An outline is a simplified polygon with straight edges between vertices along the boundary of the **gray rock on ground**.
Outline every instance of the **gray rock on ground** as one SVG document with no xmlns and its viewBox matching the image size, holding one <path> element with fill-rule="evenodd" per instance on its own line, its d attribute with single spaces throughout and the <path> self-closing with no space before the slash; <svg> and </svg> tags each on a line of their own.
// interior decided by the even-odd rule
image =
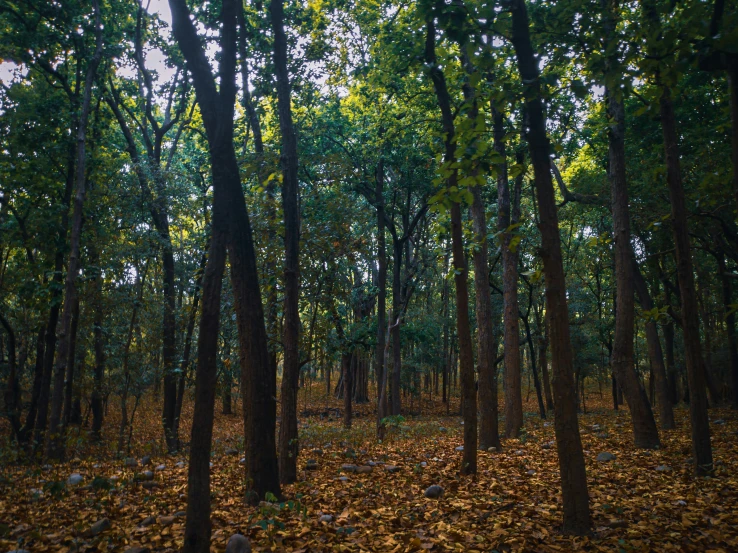
<svg viewBox="0 0 738 553">
<path fill-rule="evenodd" d="M 329 514 L 324 514 L 319 518 L 319 522 L 322 522 L 329 523 L 333 521 L 333 516 Z"/>
<path fill-rule="evenodd" d="M 357 472 L 358 467 L 356 465 L 352 464 L 343 464 L 341 467 L 342 472 L 353 473 Z"/>
<path fill-rule="evenodd" d="M 385 468 L 386 471 L 390 473 L 395 473 L 400 471 L 400 467 L 392 465 L 386 465 Z"/>
<path fill-rule="evenodd" d="M 226 546 L 225 553 L 251 553 L 252 550 L 250 542 L 248 538 L 240 534 L 233 534 L 229 539 Z"/>
<path fill-rule="evenodd" d="M 156 523 L 156 517 L 152 516 L 147 516 L 139 525 L 139 527 L 147 527 L 152 525 Z"/>
<path fill-rule="evenodd" d="M 438 499 L 442 497 L 444 493 L 444 489 L 438 485 L 432 485 L 425 490 L 424 495 L 427 498 L 434 499 Z"/>
<path fill-rule="evenodd" d="M 607 452 L 603 452 L 599 454 L 598 454 L 596 459 L 600 462 L 608 462 L 612 461 L 616 459 L 616 457 L 614 454 Z"/>
<path fill-rule="evenodd" d="M 82 475 L 78 473 L 72 473 L 67 480 L 67 484 L 73 486 L 74 486 L 78 485 L 82 483 L 84 479 Z"/>
<path fill-rule="evenodd" d="M 111 524 L 108 518 L 103 518 L 92 525 L 84 534 L 88 537 L 94 537 L 107 530 L 111 528 Z"/>
</svg>

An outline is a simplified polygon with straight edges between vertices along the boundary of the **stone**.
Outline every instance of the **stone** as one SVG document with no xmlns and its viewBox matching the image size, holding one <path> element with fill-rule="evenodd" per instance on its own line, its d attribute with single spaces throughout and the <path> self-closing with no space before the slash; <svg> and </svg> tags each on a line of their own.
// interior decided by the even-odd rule
<svg viewBox="0 0 738 553">
<path fill-rule="evenodd" d="M 438 499 L 442 497 L 444 493 L 444 489 L 438 485 L 432 485 L 425 490 L 424 495 L 427 498 L 434 499 Z"/>
<path fill-rule="evenodd" d="M 141 483 L 141 486 L 146 489 L 154 489 L 158 487 L 158 483 L 154 481 L 145 481 Z"/>
<path fill-rule="evenodd" d="M 655 470 L 659 472 L 669 472 L 672 470 L 670 466 L 666 465 L 659 465 L 661 466 L 657 466 Z"/>
<path fill-rule="evenodd" d="M 362 466 L 357 467 L 356 472 L 360 474 L 368 474 L 372 472 L 373 471 L 373 467 L 366 465 Z"/>
<path fill-rule="evenodd" d="M 313 450 L 312 448 L 312 453 L 319 456 L 322 456 L 324 453 L 323 449 L 319 448 L 314 448 Z"/>
<path fill-rule="evenodd" d="M 683 506 L 681 507 L 687 506 L 687 502 L 683 500 L 678 500 L 676 503 L 677 506 Z"/>
<path fill-rule="evenodd" d="M 127 467 L 134 467 L 138 466 L 138 461 L 134 458 L 130 457 L 126 457 L 124 461 L 124 465 Z"/>
<path fill-rule="evenodd" d="M 516 456 L 525 456 L 525 451 L 521 450 L 516 450 L 515 453 Z"/>
<path fill-rule="evenodd" d="M 149 456 L 144 456 L 141 461 L 141 465 L 144 466 L 151 464 L 151 457 Z"/>
<path fill-rule="evenodd" d="M 616 457 L 614 454 L 607 452 L 603 452 L 599 454 L 598 454 L 596 460 L 602 462 L 608 462 L 612 461 L 616 459 Z"/>
<path fill-rule="evenodd" d="M 343 464 L 341 467 L 342 472 L 353 473 L 357 472 L 358 468 L 356 465 L 350 464 Z"/>
<path fill-rule="evenodd" d="M 721 419 L 716 419 L 718 420 L 713 421 L 713 424 L 718 425 L 723 425 L 725 424 L 725 420 Z"/>
<path fill-rule="evenodd" d="M 445 433 L 447 432 L 447 428 L 446 428 L 442 426 L 440 427 L 439 428 L 439 432 Z"/>
<path fill-rule="evenodd" d="M 318 465 L 316 460 L 312 459 L 309 459 L 306 464 L 305 466 L 305 470 L 313 471 L 318 469 Z"/>
<path fill-rule="evenodd" d="M 134 480 L 141 482 L 148 481 L 152 481 L 154 478 L 154 472 L 147 470 L 142 473 L 136 474 L 134 478 Z"/>
<path fill-rule="evenodd" d="M 179 518 L 183 518 L 186 517 L 186 511 L 177 511 L 179 512 L 175 512 L 174 516 Z"/>
<path fill-rule="evenodd" d="M 84 534 L 88 537 L 94 537 L 107 530 L 111 528 L 111 524 L 108 518 L 103 518 L 92 525 Z"/>
<path fill-rule="evenodd" d="M 455 448 L 455 451 L 459 452 L 463 452 L 464 450 L 464 446 L 462 445 Z"/>
<path fill-rule="evenodd" d="M 250 542 L 248 538 L 240 534 L 233 534 L 229 539 L 226 546 L 225 553 L 251 553 L 252 550 Z"/>
<path fill-rule="evenodd" d="M 150 549 L 146 547 L 140 546 L 135 546 L 128 549 L 126 549 L 124 553 L 150 553 Z"/>
<path fill-rule="evenodd" d="M 158 520 L 159 524 L 164 527 L 167 527 L 171 525 L 175 522 L 176 518 L 175 516 L 160 516 Z"/>
<path fill-rule="evenodd" d="M 185 467 L 186 465 L 184 461 L 178 461 L 175 466 L 180 469 Z"/>
<path fill-rule="evenodd" d="M 233 448 L 228 448 L 225 450 L 225 454 L 228 455 L 236 455 L 239 453 L 237 449 Z"/>
<path fill-rule="evenodd" d="M 319 518 L 319 522 L 322 522 L 329 523 L 333 521 L 333 516 L 329 514 L 324 514 Z"/>
<path fill-rule="evenodd" d="M 167 467 L 163 464 L 160 464 L 155 467 L 155 470 L 158 472 L 164 471 L 166 468 Z"/>
<path fill-rule="evenodd" d="M 350 479 L 349 478 L 345 476 L 342 476 L 338 478 L 339 481 L 346 482 Z"/>
<path fill-rule="evenodd" d="M 377 465 L 377 463 L 374 463 L 376 462 L 369 460 L 371 461 L 368 461 L 367 465 L 373 467 Z"/>
<path fill-rule="evenodd" d="M 531 469 L 527 471 L 527 475 L 532 476 L 534 476 L 536 473 L 536 471 Z"/>
<path fill-rule="evenodd" d="M 82 475 L 78 473 L 72 473 L 67 480 L 67 484 L 71 486 L 75 486 L 78 485 L 82 483 L 84 479 Z"/>
<path fill-rule="evenodd" d="M 420 461 L 420 465 L 423 469 L 424 468 L 428 466 L 427 462 L 423 461 L 421 463 Z"/>
<path fill-rule="evenodd" d="M 245 457 L 243 457 L 239 460 L 239 464 L 244 465 L 246 464 L 246 460 Z"/>
<path fill-rule="evenodd" d="M 552 444 L 549 442 L 545 442 L 547 443 L 542 444 L 542 449 L 546 450 L 550 450 L 552 448 Z"/>
<path fill-rule="evenodd" d="M 395 473 L 400 471 L 400 467 L 393 465 L 386 465 L 385 468 L 386 471 L 390 473 Z"/>
</svg>

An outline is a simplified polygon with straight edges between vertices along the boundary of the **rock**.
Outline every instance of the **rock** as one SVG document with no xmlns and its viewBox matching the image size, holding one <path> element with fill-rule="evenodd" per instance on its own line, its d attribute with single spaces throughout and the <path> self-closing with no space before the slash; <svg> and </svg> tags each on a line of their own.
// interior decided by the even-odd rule
<svg viewBox="0 0 738 553">
<path fill-rule="evenodd" d="M 678 500 L 676 503 L 677 506 L 683 506 L 681 507 L 687 506 L 687 502 L 683 500 Z"/>
<path fill-rule="evenodd" d="M 455 451 L 462 452 L 464 451 L 464 446 L 462 445 L 457 447 L 456 446 Z"/>
<path fill-rule="evenodd" d="M 170 526 L 171 525 L 175 522 L 176 518 L 175 516 L 163 516 L 159 517 L 158 522 L 161 526 L 166 527 Z"/>
<path fill-rule="evenodd" d="M 544 422 L 543 425 L 545 427 L 550 427 L 550 423 L 548 422 Z"/>
<path fill-rule="evenodd" d="M 359 468 L 355 465 L 351 464 L 343 464 L 341 467 L 342 472 L 352 473 L 356 473 L 358 469 Z"/>
<path fill-rule="evenodd" d="M 608 462 L 612 461 L 616 459 L 616 457 L 614 454 L 607 452 L 603 452 L 599 454 L 598 454 L 596 460 L 602 462 Z"/>
<path fill-rule="evenodd" d="M 159 464 L 161 465 L 156 466 L 155 471 L 160 472 L 165 470 L 166 468 L 167 467 L 163 464 Z"/>
<path fill-rule="evenodd" d="M 367 465 L 371 467 L 373 467 L 377 465 L 375 462 L 370 460 L 371 461 L 368 461 Z"/>
<path fill-rule="evenodd" d="M 444 493 L 444 489 L 438 485 L 432 485 L 425 490 L 424 495 L 427 498 L 434 499 L 438 499 L 442 497 Z"/>
<path fill-rule="evenodd" d="M 153 516 L 147 516 L 139 525 L 139 527 L 147 527 L 152 525 L 156 522 L 156 518 Z"/>
<path fill-rule="evenodd" d="M 329 523 L 333 521 L 333 516 L 329 514 L 324 514 L 319 518 L 319 522 L 322 522 Z"/>
<path fill-rule="evenodd" d="M 243 457 L 239 460 L 239 464 L 243 465 L 247 462 L 246 461 L 245 457 Z"/>
<path fill-rule="evenodd" d="M 536 473 L 536 471 L 531 469 L 527 471 L 527 475 L 532 476 L 534 476 Z"/>
<path fill-rule="evenodd" d="M 128 549 L 126 549 L 124 553 L 150 553 L 150 549 L 146 547 L 140 546 L 135 546 Z"/>
<path fill-rule="evenodd" d="M 338 478 L 339 481 L 346 482 L 350 479 L 349 478 L 345 476 L 342 476 Z"/>
<path fill-rule="evenodd" d="M 140 482 L 151 481 L 154 479 L 154 472 L 147 470 L 142 473 L 136 474 L 133 479 Z"/>
<path fill-rule="evenodd" d="M 151 457 L 149 456 L 144 456 L 141 461 L 141 465 L 144 466 L 151 464 Z"/>
<path fill-rule="evenodd" d="M 319 448 L 314 448 L 313 450 L 312 448 L 312 453 L 319 456 L 322 456 L 324 453 L 323 449 Z"/>
<path fill-rule="evenodd" d="M 392 465 L 386 465 L 385 468 L 386 471 L 390 473 L 395 473 L 400 471 L 400 467 Z"/>
<path fill-rule="evenodd" d="M 186 511 L 176 511 L 174 515 L 175 517 L 182 518 L 186 517 Z"/>
<path fill-rule="evenodd" d="M 725 420 L 721 419 L 716 419 L 718 420 L 713 421 L 713 424 L 718 425 L 723 425 L 725 424 Z"/>
<path fill-rule="evenodd" d="M 354 458 L 356 457 L 356 453 L 354 449 L 352 448 L 348 448 L 344 453 L 345 456 L 350 458 Z"/>
<path fill-rule="evenodd" d="M 447 432 L 447 428 L 443 427 L 442 425 L 438 430 L 442 433 L 446 433 Z"/>
<path fill-rule="evenodd" d="M 103 518 L 92 525 L 85 533 L 86 537 L 94 537 L 107 530 L 111 528 L 111 524 L 108 518 Z"/>
<path fill-rule="evenodd" d="M 82 475 L 78 473 L 72 473 L 67 480 L 67 485 L 74 486 L 78 485 L 82 483 L 84 479 Z"/>
<path fill-rule="evenodd" d="M 515 453 L 516 456 L 523 456 L 525 455 L 525 451 L 521 450 L 516 450 Z"/>
<path fill-rule="evenodd" d="M 360 453 L 361 455 L 365 455 L 367 454 L 367 450 L 363 449 L 360 449 Z"/>
<path fill-rule="evenodd" d="M 659 472 L 669 472 L 673 469 L 670 466 L 666 465 L 659 465 L 661 466 L 657 466 L 655 470 Z"/>
<path fill-rule="evenodd" d="M 373 467 L 366 465 L 362 466 L 359 466 L 356 470 L 357 473 L 362 474 L 367 474 L 372 472 L 373 471 Z"/>
<path fill-rule="evenodd" d="M 184 468 L 186 465 L 184 461 L 180 461 L 175 464 L 175 466 L 178 468 Z"/>
<path fill-rule="evenodd" d="M 305 466 L 305 470 L 313 471 L 318 469 L 318 465 L 316 460 L 314 459 L 308 459 L 308 460 Z"/>
<path fill-rule="evenodd" d="M 549 442 L 547 442 L 541 445 L 542 449 L 546 450 L 550 450 L 552 448 L 552 444 Z"/>
<path fill-rule="evenodd" d="M 600 432 L 596 434 L 597 437 L 601 439 L 606 439 L 610 437 L 609 433 L 605 432 Z"/>
<path fill-rule="evenodd" d="M 250 542 L 248 538 L 240 534 L 233 534 L 229 539 L 226 546 L 225 553 L 251 553 L 252 550 Z"/>
<path fill-rule="evenodd" d="M 228 455 L 236 455 L 239 453 L 237 449 L 233 448 L 228 448 L 225 450 L 225 454 Z"/>
<path fill-rule="evenodd" d="M 158 487 L 158 483 L 153 481 L 145 481 L 141 483 L 141 486 L 146 489 L 153 489 Z"/>
<path fill-rule="evenodd" d="M 421 463 L 420 461 L 420 465 L 423 469 L 424 468 L 428 466 L 427 462 L 423 461 Z"/>
<path fill-rule="evenodd" d="M 134 458 L 130 457 L 126 457 L 124 461 L 124 466 L 129 467 L 134 467 L 138 466 L 138 461 Z"/>
</svg>

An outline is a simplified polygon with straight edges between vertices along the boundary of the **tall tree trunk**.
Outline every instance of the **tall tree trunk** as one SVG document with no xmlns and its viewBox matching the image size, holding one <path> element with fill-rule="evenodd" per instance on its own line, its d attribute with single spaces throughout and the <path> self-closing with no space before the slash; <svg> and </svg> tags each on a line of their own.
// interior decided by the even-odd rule
<svg viewBox="0 0 738 553">
<path fill-rule="evenodd" d="M 356 361 L 356 352 L 351 353 L 342 353 L 341 360 L 343 379 L 343 389 L 344 417 L 343 424 L 345 429 L 350 429 L 352 425 L 352 391 Z"/>
<path fill-rule="evenodd" d="M 563 509 L 563 532 L 568 533 L 584 534 L 590 531 L 591 525 L 584 458 L 576 413 L 576 391 L 572 371 L 573 362 L 569 326 L 567 301 L 557 213 L 551 174 L 550 147 L 546 131 L 546 122 L 541 95 L 538 65 L 530 38 L 529 24 L 525 0 L 512 0 L 512 41 L 516 54 L 519 73 L 524 84 L 525 105 L 529 120 L 529 131 L 527 136 L 534 173 L 540 215 L 541 251 L 545 275 L 546 295 L 546 306 L 549 313 L 555 411 L 555 429 L 562 489 Z"/>
<path fill-rule="evenodd" d="M 713 471 L 713 464 L 705 384 L 705 376 L 702 371 L 702 356 L 699 332 L 699 318 L 687 221 L 687 211 L 679 158 L 678 137 L 670 89 L 664 85 L 660 101 L 660 107 L 671 209 L 671 216 L 675 247 L 676 265 L 681 300 L 683 329 L 685 348 L 685 361 L 690 394 L 690 413 L 693 457 L 696 475 L 709 474 Z"/>
<path fill-rule="evenodd" d="M 546 406 L 547 410 L 553 412 L 554 406 L 549 375 L 547 358 L 548 340 L 548 318 L 544 315 L 541 319 L 540 312 L 536 309 L 537 324 L 540 332 L 539 341 L 539 362 L 541 369 Z"/>
<path fill-rule="evenodd" d="M 20 437 L 21 423 L 20 414 L 21 404 L 20 406 L 21 394 L 19 380 L 17 372 L 16 345 L 16 340 L 14 331 L 8 320 L 0 312 L 0 325 L 4 328 L 8 338 L 8 359 L 9 369 L 8 378 L 4 395 L 5 412 L 16 440 L 20 443 Z"/>
<path fill-rule="evenodd" d="M 64 383 L 71 342 L 72 315 L 77 295 L 77 280 L 80 267 L 80 248 L 84 202 L 86 190 L 86 135 L 87 121 L 91 110 L 92 88 L 96 78 L 97 70 L 102 58 L 103 45 L 101 15 L 98 1 L 94 0 L 96 48 L 87 68 L 77 134 L 75 188 L 70 240 L 70 251 L 64 290 L 64 306 L 62 314 L 61 329 L 56 355 L 56 364 L 53 377 L 54 385 L 50 411 L 48 436 L 45 453 L 48 458 L 62 461 L 65 455 L 64 428 L 62 417 Z"/>
<path fill-rule="evenodd" d="M 392 372 L 390 384 L 391 400 L 391 415 L 400 415 L 401 411 L 401 334 L 400 336 L 401 325 L 393 325 L 391 333 L 393 357 Z M 401 272 L 403 254 L 401 241 L 393 240 L 393 290 L 392 309 L 393 313 L 400 313 L 402 309 Z"/>
<path fill-rule="evenodd" d="M 378 387 L 377 412 L 377 432 L 379 440 L 384 438 L 384 426 L 381 421 L 387 416 L 387 375 L 388 371 L 386 350 L 389 336 L 385 335 L 386 317 L 386 296 L 387 266 L 385 228 L 384 181 L 384 161 L 381 154 L 377 164 L 376 173 L 375 195 L 377 222 L 377 261 L 378 265 L 377 280 L 377 344 L 375 352 L 375 373 Z"/>
<path fill-rule="evenodd" d="M 726 333 L 728 341 L 729 357 L 732 398 L 732 409 L 738 409 L 738 341 L 736 338 L 736 322 L 735 311 L 731 308 L 732 300 L 732 291 L 731 280 L 727 273 L 724 254 L 721 250 L 716 257 L 718 264 L 718 272 L 721 279 L 723 302 L 723 308 L 725 312 Z"/>
<path fill-rule="evenodd" d="M 197 97 L 208 139 L 214 188 L 222 192 L 234 299 L 239 338 L 246 459 L 245 472 L 247 501 L 258 502 L 268 491 L 279 497 L 281 493 L 277 464 L 275 432 L 276 428 L 276 372 L 270 360 L 251 224 L 246 207 L 233 140 L 233 125 L 236 91 L 235 73 L 236 69 L 237 22 L 240 4 L 234 0 L 223 0 L 221 14 L 221 30 L 220 91 L 216 89 L 214 77 L 185 0 L 170 0 L 174 34 L 192 73 Z"/>
<path fill-rule="evenodd" d="M 630 241 L 630 222 L 625 160 L 625 115 L 620 88 L 606 87 L 607 109 L 610 122 L 609 131 L 609 179 L 611 184 L 613 229 L 615 249 L 616 310 L 614 340 L 612 356 L 612 368 L 630 409 L 635 447 L 649 449 L 658 448 L 660 444 L 657 426 L 646 393 L 639 381 L 633 362 L 634 355 L 633 348 L 635 321 L 632 252 Z"/>
<path fill-rule="evenodd" d="M 505 420 L 505 437 L 510 438 L 517 438 L 523 425 L 523 417 L 520 360 L 517 281 L 518 280 L 517 265 L 518 260 L 517 245 L 511 242 L 513 235 L 510 227 L 516 223 L 512 216 L 512 205 L 507 171 L 505 137 L 503 113 L 493 108 L 494 128 L 494 147 L 503 160 L 498 167 L 498 230 L 502 234 L 501 243 L 503 272 L 504 368 Z"/>
<path fill-rule="evenodd" d="M 282 200 L 284 220 L 285 264 L 284 273 L 285 285 L 283 340 L 284 349 L 283 374 L 281 389 L 281 419 L 279 439 L 279 470 L 281 483 L 293 483 L 297 477 L 298 436 L 297 419 L 297 400 L 300 370 L 299 349 L 299 240 L 298 165 L 297 142 L 292 118 L 289 75 L 287 68 L 287 41 L 284 29 L 284 15 L 283 0 L 271 0 L 270 8 L 274 35 L 274 64 L 277 81 L 278 110 L 282 142 L 281 160 L 283 173 Z"/>
<path fill-rule="evenodd" d="M 80 299 L 78 294 L 73 309 L 70 343 L 65 380 L 65 386 L 63 412 L 62 419 L 64 428 L 69 425 L 72 414 L 72 406 L 73 402 L 77 341 L 80 307 Z"/>
<path fill-rule="evenodd" d="M 648 352 L 654 377 L 656 397 L 661 427 L 664 431 L 676 428 L 673 412 L 672 404 L 669 397 L 667 377 L 662 348 L 659 339 L 656 321 L 652 316 L 646 320 L 645 326 Z M 650 311 L 654 309 L 654 304 L 648 290 L 647 284 L 640 271 L 635 257 L 631 254 L 633 273 L 633 280 L 636 292 L 639 298 L 641 306 L 644 311 Z"/>
<path fill-rule="evenodd" d="M 455 286 L 456 290 L 457 326 L 461 375 L 464 429 L 464 451 L 461 469 L 461 474 L 477 474 L 477 404 L 473 358 L 473 347 L 469 320 L 468 271 L 464 251 L 461 210 L 459 200 L 452 201 L 450 209 L 451 221 L 451 236 Z M 444 75 L 437 64 L 435 50 L 436 33 L 433 18 L 427 20 L 425 56 L 441 113 L 443 130 L 445 134 L 445 145 L 444 162 L 449 168 L 450 173 L 447 179 L 447 188 L 454 191 L 458 185 L 458 170 L 450 167 L 456 160 L 456 151 L 455 130 L 450 98 Z"/>
<path fill-rule="evenodd" d="M 664 334 L 665 356 L 669 398 L 673 406 L 679 402 L 677 386 L 677 374 L 674 353 L 674 324 L 671 320 L 664 325 Z"/>
<path fill-rule="evenodd" d="M 100 441 L 104 415 L 103 404 L 103 385 L 106 360 L 105 356 L 103 326 L 103 315 L 102 296 L 103 292 L 102 273 L 98 270 L 95 275 L 93 305 L 94 312 L 93 319 L 93 338 L 95 362 L 93 373 L 93 387 L 91 397 L 91 406 L 92 416 L 91 437 L 94 442 Z M 91 261 L 96 267 L 99 262 L 99 256 L 96 247 L 91 247 Z"/>
<path fill-rule="evenodd" d="M 217 357 L 222 285 L 226 254 L 226 237 L 223 223 L 224 214 L 214 212 L 221 209 L 217 190 L 214 204 L 213 227 L 203 282 L 202 299 L 202 308 L 199 327 L 194 409 L 190 443 L 190 457 L 188 469 L 187 512 L 184 535 L 183 553 L 206 553 L 210 552 L 211 526 L 211 516 L 210 461 L 217 375 Z"/>
<path fill-rule="evenodd" d="M 19 432 L 18 436 L 20 443 L 26 444 L 29 440 L 34 427 L 38 410 L 39 397 L 41 392 L 44 370 L 44 346 L 45 326 L 41 325 L 38 332 L 36 340 L 36 353 L 33 384 L 32 385 L 31 400 L 25 422 Z"/>
</svg>

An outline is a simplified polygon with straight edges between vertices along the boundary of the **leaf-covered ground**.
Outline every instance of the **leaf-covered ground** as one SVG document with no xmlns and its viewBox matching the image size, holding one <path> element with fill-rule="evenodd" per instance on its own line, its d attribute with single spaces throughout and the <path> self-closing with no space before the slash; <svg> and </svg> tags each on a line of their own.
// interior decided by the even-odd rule
<svg viewBox="0 0 738 553">
<path fill-rule="evenodd" d="M 663 448 L 657 452 L 634 449 L 627 411 L 613 412 L 604 400 L 592 399 L 589 412 L 580 416 L 595 531 L 588 537 L 566 537 L 556 531 L 561 519 L 558 468 L 552 423 L 538 419 L 531 401 L 522 440 L 507 440 L 501 453 L 480 452 L 478 476 L 471 478 L 458 476 L 462 427 L 459 416 L 446 416 L 443 405 L 424 406 L 425 414 L 409 418 L 381 445 L 374 437 L 374 419 L 369 406 L 361 406 L 352 431 L 342 430 L 335 403 L 320 397 L 303 406 L 302 399 L 300 482 L 284 489 L 285 503 L 246 507 L 243 502 L 241 417 L 217 415 L 212 467 L 214 551 L 223 551 L 229 535 L 239 532 L 249 535 L 256 551 L 370 551 L 393 552 L 416 551 L 738 551 L 737 412 L 711 409 L 714 456 L 717 462 L 715 478 L 694 478 L 691 468 L 687 410 L 677 409 L 678 430 L 662 433 Z M 132 452 L 138 461 L 150 454 L 150 465 L 130 467 L 112 454 L 111 445 L 91 447 L 81 439 L 71 442 L 72 461 L 50 466 L 11 463 L 12 452 L 6 447 L 0 479 L 0 552 L 21 548 L 31 551 L 124 551 L 139 545 L 154 551 L 176 551 L 182 543 L 186 498 L 186 457 L 161 454 L 158 409 L 153 402 L 142 405 L 134 431 Z M 445 491 L 440 499 L 426 499 L 424 490 L 435 483 Z M 347 472 L 342 465 L 368 466 L 374 464 L 370 473 Z M 106 517 L 110 524 L 97 535 L 91 535 L 92 526 Z M 73 472 L 83 476 L 80 485 L 63 485 Z M 602 451 L 616 455 L 610 463 L 595 460 Z M 106 423 L 114 444 L 114 413 Z M 317 470 L 303 470 L 309 458 L 317 462 Z M 154 472 L 153 483 L 141 479 L 146 470 Z"/>
</svg>

